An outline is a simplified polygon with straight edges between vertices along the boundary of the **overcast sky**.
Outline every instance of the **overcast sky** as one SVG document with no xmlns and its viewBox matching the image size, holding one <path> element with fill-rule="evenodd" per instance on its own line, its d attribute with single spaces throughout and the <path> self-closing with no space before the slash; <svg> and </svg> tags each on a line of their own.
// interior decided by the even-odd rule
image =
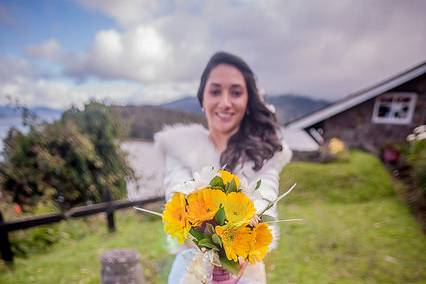
<svg viewBox="0 0 426 284">
<path fill-rule="evenodd" d="M 426 60 L 426 0 L 385 0 L 285 1 L 279 0 L 251 1 L 247 0 L 177 1 L 129 0 L 8 1 L 2 0 L 0 4 L 0 104 L 7 104 L 11 98 L 27 106 L 45 106 L 64 108 L 74 104 L 79 105 L 92 98 L 123 104 L 153 104 L 169 101 L 183 96 L 195 94 L 202 70 L 211 55 L 220 50 L 235 53 L 247 61 L 257 75 L 259 86 L 269 94 L 296 93 L 318 98 L 335 100 L 387 78 Z"/>
</svg>

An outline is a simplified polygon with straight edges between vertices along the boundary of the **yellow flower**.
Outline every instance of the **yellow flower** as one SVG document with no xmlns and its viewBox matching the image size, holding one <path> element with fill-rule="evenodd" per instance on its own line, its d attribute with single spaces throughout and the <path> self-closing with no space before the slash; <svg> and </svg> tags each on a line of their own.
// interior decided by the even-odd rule
<svg viewBox="0 0 426 284">
<path fill-rule="evenodd" d="M 244 224 L 248 224 L 256 212 L 253 203 L 244 193 L 240 192 L 232 192 L 226 195 L 226 201 L 224 206 L 226 218 L 229 222 L 234 224 L 240 226 Z"/>
<path fill-rule="evenodd" d="M 224 205 L 226 196 L 225 193 L 220 190 L 215 190 L 207 188 L 202 189 L 192 193 L 187 197 L 188 203 L 187 208 L 189 221 L 195 226 L 199 225 L 205 221 L 212 220 L 219 209 L 221 204 Z"/>
<path fill-rule="evenodd" d="M 336 155 L 342 154 L 345 150 L 346 149 L 345 145 L 343 141 L 337 138 L 332 138 L 329 143 L 329 150 L 331 154 Z"/>
<path fill-rule="evenodd" d="M 162 219 L 164 224 L 164 231 L 177 239 L 179 243 L 183 243 L 187 236 L 190 229 L 190 225 L 187 219 L 187 213 L 185 208 L 186 206 L 186 202 L 185 195 L 181 193 L 176 192 L 172 197 L 166 204 Z"/>
<path fill-rule="evenodd" d="M 252 232 L 253 236 L 253 241 L 251 245 L 250 250 L 248 254 L 248 258 L 249 262 L 253 264 L 253 263 L 258 262 L 263 260 L 268 251 L 269 246 L 272 241 L 272 234 L 271 230 L 268 225 L 264 223 L 261 223 L 254 227 Z"/>
<path fill-rule="evenodd" d="M 246 258 L 249 252 L 251 243 L 253 242 L 253 236 L 249 227 L 244 226 L 238 227 L 229 223 L 223 226 L 216 226 L 215 229 L 217 235 L 221 238 L 226 255 L 229 260 L 237 261 L 239 256 Z"/>
<path fill-rule="evenodd" d="M 228 171 L 224 170 L 219 170 L 218 175 L 222 178 L 223 182 L 225 185 L 229 183 L 234 179 L 237 189 L 239 188 L 240 182 L 240 181 L 237 175 L 234 175 Z"/>
</svg>

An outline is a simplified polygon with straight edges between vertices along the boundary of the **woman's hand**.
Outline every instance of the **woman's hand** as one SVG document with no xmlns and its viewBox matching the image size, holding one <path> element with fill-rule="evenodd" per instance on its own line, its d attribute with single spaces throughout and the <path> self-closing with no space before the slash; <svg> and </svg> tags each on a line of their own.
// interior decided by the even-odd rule
<svg viewBox="0 0 426 284">
<path fill-rule="evenodd" d="M 219 267 L 217 267 L 215 266 L 213 270 L 213 277 L 212 284 L 235 284 L 238 279 L 230 273 L 224 269 Z"/>
<path fill-rule="evenodd" d="M 224 269 L 220 267 L 214 267 L 213 271 L 213 275 L 214 281 L 213 279 L 212 284 L 237 284 L 240 279 L 242 276 L 249 262 L 245 261 L 241 261 L 240 259 L 240 271 L 237 276 L 233 275 Z"/>
</svg>

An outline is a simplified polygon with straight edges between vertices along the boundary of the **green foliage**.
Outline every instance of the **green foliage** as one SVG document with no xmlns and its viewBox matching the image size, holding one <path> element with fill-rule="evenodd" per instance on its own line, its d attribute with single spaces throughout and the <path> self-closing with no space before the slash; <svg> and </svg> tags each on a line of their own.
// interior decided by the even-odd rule
<svg viewBox="0 0 426 284">
<path fill-rule="evenodd" d="M 223 226 L 225 224 L 226 216 L 225 211 L 223 206 L 221 205 L 214 218 L 215 218 L 215 221 L 219 224 L 217 225 Z"/>
<path fill-rule="evenodd" d="M 63 223 L 44 225 L 29 229 L 16 231 L 10 233 L 10 241 L 13 254 L 18 257 L 27 257 L 46 252 L 55 244 L 61 241 L 61 239 L 67 239 L 76 240 L 80 239 L 88 234 L 89 230 L 80 230 L 79 228 L 83 225 L 87 225 L 87 219 L 76 222 Z M 43 215 L 58 212 L 56 207 L 52 202 L 46 201 L 48 202 L 39 202 L 36 207 L 34 207 L 31 215 Z M 29 216 L 29 214 L 25 214 L 24 216 Z"/>
<path fill-rule="evenodd" d="M 118 144 L 118 139 L 123 133 L 121 127 L 121 120 L 116 117 L 116 113 L 108 107 L 102 104 L 95 102 L 86 103 L 84 110 L 81 111 L 75 108 L 72 108 L 63 114 L 62 120 L 74 122 L 82 133 L 87 136 L 93 144 L 96 153 L 101 162 L 101 169 L 96 168 L 93 173 L 97 178 L 98 188 L 111 188 L 114 199 L 120 198 L 124 196 L 126 187 L 125 177 L 133 177 L 133 172 L 126 162 L 124 153 L 120 148 Z"/>
<path fill-rule="evenodd" d="M 420 188 L 424 196 L 426 196 L 426 138 L 421 140 L 415 140 L 411 142 L 408 152 L 408 161 L 411 166 L 411 172 L 417 184 Z"/>
<path fill-rule="evenodd" d="M 127 248 L 137 250 L 141 257 L 141 266 L 147 283 L 166 283 L 169 270 L 174 256 L 168 253 L 165 244 L 165 239 L 162 234 L 163 228 L 160 217 L 152 221 L 141 214 L 135 214 L 133 210 L 121 210 L 116 213 L 117 230 L 114 234 L 108 233 L 105 216 L 92 216 L 85 220 L 71 220 L 60 224 L 60 230 L 63 236 L 59 242 L 53 245 L 43 253 L 35 253 L 27 258 L 15 257 L 15 268 L 9 269 L 0 261 L 0 283 L 64 283 L 100 283 L 100 274 L 101 266 L 100 257 L 105 251 L 115 248 Z M 31 233 L 31 229 L 26 232 Z"/>
<path fill-rule="evenodd" d="M 350 153 L 349 162 L 327 164 L 293 163 L 286 167 L 281 175 L 281 189 L 288 189 L 290 181 L 296 180 L 298 185 L 293 192 L 279 203 L 279 218 L 303 218 L 305 222 L 283 223 L 279 225 L 281 236 L 277 249 L 270 252 L 265 261 L 268 283 L 424 283 L 426 276 L 424 265 L 426 261 L 426 241 L 420 227 L 414 220 L 405 204 L 394 195 L 390 177 L 373 156 L 359 152 Z M 98 218 L 86 225 L 77 220 L 62 223 L 73 227 L 70 231 L 85 232 L 86 236 L 78 241 L 64 238 L 47 253 L 32 256 L 28 259 L 16 258 L 15 270 L 9 269 L 0 263 L 0 283 L 99 283 L 101 264 L 99 259 L 104 251 L 113 248 L 128 248 L 138 250 L 141 256 L 141 264 L 147 283 L 167 283 L 167 278 L 174 256 L 167 252 L 165 236 L 161 219 L 152 219 L 124 210 L 117 213 L 117 232 L 108 235 L 104 218 Z M 333 184 L 328 183 L 334 179 L 340 180 Z M 328 182 L 321 183 L 319 179 L 324 179 Z M 378 184 L 385 185 L 383 190 Z M 351 201 L 346 195 L 353 196 Z M 366 176 L 360 179 L 352 177 Z M 338 193 L 344 197 L 337 198 Z M 364 198 L 358 197 L 357 192 Z"/>
<path fill-rule="evenodd" d="M 209 186 L 213 188 L 218 188 L 222 189 L 226 187 L 225 186 L 221 177 L 219 176 L 214 176 L 211 181 L 210 180 Z"/>
<path fill-rule="evenodd" d="M 226 256 L 222 255 L 219 256 L 220 262 L 225 269 L 236 275 L 238 274 L 240 270 L 240 267 L 239 263 L 232 260 L 229 260 Z"/>
<path fill-rule="evenodd" d="M 286 176 L 282 177 L 280 187 L 284 190 L 288 188 L 296 181 L 297 185 L 290 195 L 280 202 L 282 203 L 292 200 L 290 202 L 299 202 L 303 203 L 315 201 L 320 201 L 352 203 L 356 202 L 373 200 L 394 195 L 395 193 L 391 179 L 389 174 L 383 166 L 379 159 L 369 154 L 357 151 L 351 151 L 349 154 L 349 161 L 338 161 L 324 164 L 301 162 L 295 163 L 286 168 L 284 172 Z"/>
<path fill-rule="evenodd" d="M 109 188 L 113 194 L 113 198 L 119 198 L 125 195 L 125 176 L 131 176 L 132 172 L 126 163 L 124 155 L 116 143 L 119 133 L 106 107 L 98 103 L 90 102 L 82 111 L 72 108 L 65 112 L 60 120 L 54 123 L 35 126 L 31 126 L 29 133 L 24 134 L 17 130 L 12 129 L 5 140 L 4 161 L 0 164 L 1 182 L 2 188 L 13 196 L 14 202 L 31 207 L 42 201 L 55 199 L 62 208 L 65 208 L 89 202 L 100 202 L 104 188 Z"/>
</svg>

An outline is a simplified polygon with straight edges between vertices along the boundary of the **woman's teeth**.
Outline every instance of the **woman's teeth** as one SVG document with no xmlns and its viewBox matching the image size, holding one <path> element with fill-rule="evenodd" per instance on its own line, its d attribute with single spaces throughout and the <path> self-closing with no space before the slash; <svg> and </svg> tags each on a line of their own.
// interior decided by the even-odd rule
<svg viewBox="0 0 426 284">
<path fill-rule="evenodd" d="M 220 113 L 216 113 L 218 117 L 219 116 L 221 118 L 229 118 L 233 115 L 230 113 L 226 113 L 218 112 Z"/>
</svg>

